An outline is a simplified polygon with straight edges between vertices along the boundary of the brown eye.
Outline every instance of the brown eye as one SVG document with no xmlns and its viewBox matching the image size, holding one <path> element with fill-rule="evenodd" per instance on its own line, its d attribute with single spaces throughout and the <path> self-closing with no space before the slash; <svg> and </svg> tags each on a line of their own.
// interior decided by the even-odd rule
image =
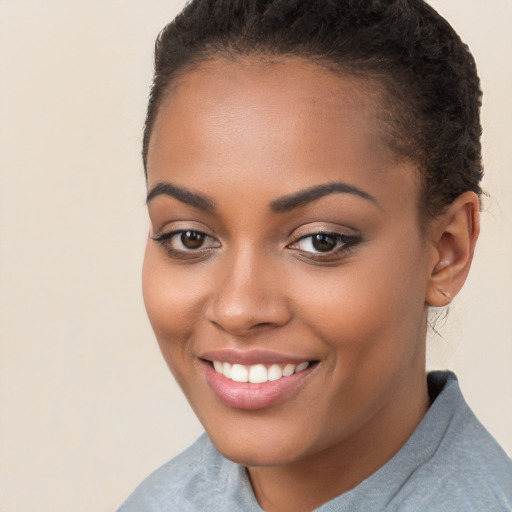
<svg viewBox="0 0 512 512">
<path fill-rule="evenodd" d="M 180 236 L 180 240 L 184 247 L 188 249 L 198 249 L 204 244 L 205 238 L 205 234 L 200 232 L 194 231 L 183 231 Z"/>
<path fill-rule="evenodd" d="M 311 243 L 314 249 L 320 252 L 325 252 L 332 251 L 336 246 L 338 241 L 337 241 L 336 237 L 326 234 L 318 233 L 312 237 Z"/>
<path fill-rule="evenodd" d="M 290 249 L 296 250 L 305 255 L 314 259 L 316 258 L 341 257 L 349 249 L 355 246 L 361 241 L 361 237 L 359 233 L 352 234 L 321 232 L 317 232 L 303 236 L 287 247 Z"/>
<path fill-rule="evenodd" d="M 191 261 L 197 261 L 197 258 L 203 259 L 210 254 L 212 250 L 220 248 L 221 244 L 216 238 L 204 232 L 197 230 L 189 230 L 185 229 L 156 234 L 152 237 L 154 241 L 158 243 L 163 247 L 170 257 L 180 259 L 188 259 Z"/>
</svg>

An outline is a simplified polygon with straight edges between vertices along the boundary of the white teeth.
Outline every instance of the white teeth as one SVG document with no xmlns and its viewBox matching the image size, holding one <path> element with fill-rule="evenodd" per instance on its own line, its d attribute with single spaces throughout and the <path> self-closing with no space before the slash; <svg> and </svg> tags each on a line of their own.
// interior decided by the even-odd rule
<svg viewBox="0 0 512 512">
<path fill-rule="evenodd" d="M 257 364 L 249 366 L 238 364 L 231 364 L 227 362 L 213 361 L 213 365 L 216 372 L 221 374 L 227 378 L 237 382 L 264 383 L 268 381 L 274 381 L 282 378 L 287 377 L 304 370 L 309 366 L 309 362 L 304 362 L 297 365 L 292 364 L 288 364 L 283 367 L 277 364 L 272 364 L 268 369 L 262 364 Z"/>
<path fill-rule="evenodd" d="M 283 376 L 282 371 L 280 366 L 276 364 L 273 364 L 268 370 L 268 380 L 270 381 L 274 381 L 279 379 Z"/>
<path fill-rule="evenodd" d="M 263 364 L 257 364 L 250 367 L 248 380 L 252 383 L 263 383 L 268 381 L 268 372 Z"/>
<path fill-rule="evenodd" d="M 226 362 L 225 362 L 223 363 L 222 364 L 222 371 L 219 373 L 221 373 L 226 377 L 231 379 L 232 371 L 232 366 L 230 363 Z"/>
<path fill-rule="evenodd" d="M 283 369 L 283 371 L 282 372 L 284 377 L 286 377 L 292 375 L 295 371 L 296 366 L 292 364 L 287 364 Z"/>
<path fill-rule="evenodd" d="M 233 364 L 231 370 L 231 379 L 236 382 L 248 382 L 249 372 L 249 370 L 243 365 L 237 364 Z"/>
<path fill-rule="evenodd" d="M 309 366 L 309 362 L 304 362 L 296 366 L 295 371 L 295 373 L 297 373 L 304 370 L 305 369 Z"/>
</svg>

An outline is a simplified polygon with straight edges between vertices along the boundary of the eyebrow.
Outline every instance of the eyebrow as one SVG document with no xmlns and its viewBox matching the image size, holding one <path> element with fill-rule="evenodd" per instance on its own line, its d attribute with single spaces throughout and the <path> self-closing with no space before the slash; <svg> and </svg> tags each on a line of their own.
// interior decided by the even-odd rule
<svg viewBox="0 0 512 512">
<path fill-rule="evenodd" d="M 278 198 L 270 203 L 270 209 L 275 213 L 284 213 L 302 207 L 327 195 L 338 193 L 345 193 L 357 196 L 370 201 L 378 205 L 377 201 L 371 195 L 356 187 L 343 182 L 333 182 L 314 186 L 310 188 L 301 190 L 295 193 Z M 192 191 L 186 188 L 172 184 L 169 182 L 158 182 L 148 193 L 146 199 L 146 204 L 159 195 L 166 195 L 206 212 L 211 212 L 215 210 L 215 203 L 210 197 Z"/>
<path fill-rule="evenodd" d="M 168 182 L 159 182 L 148 193 L 146 199 L 146 205 L 154 198 L 160 195 L 164 195 L 172 197 L 184 203 L 203 211 L 210 212 L 215 209 L 215 204 L 213 200 L 207 196 L 196 193 L 186 188 L 175 185 Z"/>
<path fill-rule="evenodd" d="M 327 195 L 335 193 L 342 193 L 354 195 L 370 201 L 374 203 L 378 206 L 376 199 L 369 194 L 354 186 L 343 182 L 335 182 L 318 185 L 307 189 L 301 190 L 293 194 L 287 195 L 273 201 L 270 205 L 271 210 L 275 213 L 283 213 L 288 212 L 294 209 L 302 207 Z"/>
</svg>

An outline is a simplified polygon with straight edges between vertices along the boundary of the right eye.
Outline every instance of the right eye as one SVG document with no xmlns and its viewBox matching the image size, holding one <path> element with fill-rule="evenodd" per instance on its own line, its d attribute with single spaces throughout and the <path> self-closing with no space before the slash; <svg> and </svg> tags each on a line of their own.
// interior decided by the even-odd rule
<svg viewBox="0 0 512 512">
<path fill-rule="evenodd" d="M 196 255 L 214 248 L 220 247 L 220 243 L 213 237 L 203 232 L 195 230 L 179 230 L 166 233 L 162 233 L 154 235 L 152 239 L 161 244 L 168 252 L 172 256 L 180 256 Z"/>
</svg>

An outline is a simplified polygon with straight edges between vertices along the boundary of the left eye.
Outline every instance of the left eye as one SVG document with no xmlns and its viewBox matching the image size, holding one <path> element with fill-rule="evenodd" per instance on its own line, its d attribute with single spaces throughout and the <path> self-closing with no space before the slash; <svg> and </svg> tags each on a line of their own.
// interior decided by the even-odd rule
<svg viewBox="0 0 512 512">
<path fill-rule="evenodd" d="M 309 235 L 299 239 L 291 245 L 289 247 L 293 249 L 297 249 L 303 252 L 317 254 L 333 252 L 341 249 L 346 246 L 350 245 L 351 237 L 330 233 L 317 233 L 315 234 Z"/>
</svg>

